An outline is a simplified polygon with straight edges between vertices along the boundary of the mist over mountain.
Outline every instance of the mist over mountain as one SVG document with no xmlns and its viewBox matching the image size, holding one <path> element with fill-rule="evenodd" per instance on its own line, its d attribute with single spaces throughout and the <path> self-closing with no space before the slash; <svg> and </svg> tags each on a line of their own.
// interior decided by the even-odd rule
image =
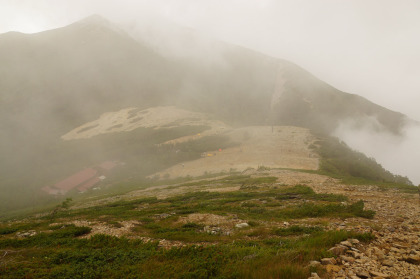
<svg viewBox="0 0 420 279">
<path fill-rule="evenodd" d="M 124 30 L 100 16 L 92 16 L 68 26 L 34 34 L 11 32 L 0 35 L 0 126 L 2 133 L 0 154 L 3 158 L 1 172 L 3 185 L 16 185 L 16 189 L 24 191 L 22 180 L 11 182 L 10 177 L 20 177 L 25 173 L 25 185 L 30 181 L 27 176 L 40 180 L 32 185 L 48 184 L 47 174 L 54 173 L 52 166 L 64 158 L 44 156 L 63 149 L 60 137 L 73 129 L 96 119 L 103 113 L 134 107 L 140 110 L 158 106 L 172 106 L 191 111 L 205 113 L 234 127 L 253 126 L 276 126 L 283 125 L 304 127 L 319 133 L 330 134 L 339 129 L 344 122 L 352 121 L 354 127 L 367 127 L 372 133 L 379 132 L 398 137 L 402 136 L 405 126 L 417 123 L 401 114 L 375 104 L 360 96 L 339 91 L 293 63 L 238 46 L 226 43 L 197 34 L 192 30 L 174 26 L 168 30 L 160 27 L 161 35 L 154 29 L 148 33 L 144 30 Z M 100 148 L 89 148 L 82 156 L 90 156 L 98 160 L 107 160 L 106 156 L 102 156 Z M 54 176 L 66 175 L 61 169 Z M 172 34 L 170 38 L 165 41 L 165 34 Z M 48 157 L 43 164 L 36 163 Z M 94 163 L 93 159 L 83 164 Z"/>
<path fill-rule="evenodd" d="M 203 63 L 197 58 L 204 44 L 198 35 L 196 41 L 193 31 L 187 30 L 192 45 L 186 50 L 194 54 L 175 57 L 170 54 L 164 56 L 161 51 L 154 50 L 151 46 L 135 39 L 105 19 L 98 16 L 93 16 L 65 27 L 35 34 L 7 33 L 0 36 L 0 60 L 2 113 L 12 121 L 51 121 L 50 129 L 64 131 L 73 125 L 80 124 L 104 112 L 134 104 L 141 107 L 172 104 L 210 113 L 216 113 L 225 120 L 239 125 L 254 124 L 275 124 L 298 125 L 328 132 L 333 131 L 343 119 L 357 119 L 363 122 L 366 117 L 374 117 L 385 130 L 398 134 L 408 120 L 405 116 L 374 104 L 359 96 L 341 92 L 314 77 L 294 64 L 240 47 L 220 42 L 213 42 L 211 50 L 203 51 Z M 177 48 L 190 42 L 184 37 L 182 41 Z M 167 46 L 168 51 L 176 52 L 175 47 Z"/>
</svg>

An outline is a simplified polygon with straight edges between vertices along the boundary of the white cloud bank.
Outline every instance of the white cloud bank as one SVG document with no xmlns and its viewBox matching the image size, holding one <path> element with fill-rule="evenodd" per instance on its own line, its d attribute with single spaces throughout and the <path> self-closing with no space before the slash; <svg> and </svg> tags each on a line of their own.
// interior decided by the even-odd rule
<svg viewBox="0 0 420 279">
<path fill-rule="evenodd" d="M 352 121 L 343 122 L 336 130 L 333 134 L 348 144 L 352 148 L 364 153 L 369 157 L 372 157 L 386 169 L 395 174 L 406 176 L 417 186 L 420 182 L 420 126 L 406 126 L 401 136 L 391 134 L 382 129 L 379 123 L 374 118 L 370 118 L 367 125 L 361 126 Z M 372 132 L 374 130 L 377 132 Z"/>
</svg>

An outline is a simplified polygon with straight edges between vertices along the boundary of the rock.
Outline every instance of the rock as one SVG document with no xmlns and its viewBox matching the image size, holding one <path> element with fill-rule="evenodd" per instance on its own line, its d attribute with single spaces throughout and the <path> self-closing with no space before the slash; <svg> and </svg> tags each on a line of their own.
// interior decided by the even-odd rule
<svg viewBox="0 0 420 279">
<path fill-rule="evenodd" d="M 369 278 L 370 276 L 368 272 L 366 271 L 362 271 L 364 270 L 356 272 L 356 275 L 361 278 Z"/>
<path fill-rule="evenodd" d="M 395 243 L 393 246 L 399 249 L 405 249 L 409 247 L 405 245 L 402 245 Z M 403 240 L 398 239 L 398 241 L 402 241 Z"/>
<path fill-rule="evenodd" d="M 346 246 L 341 245 L 337 245 L 333 247 L 328 250 L 328 251 L 332 252 L 335 256 L 339 256 L 345 254 L 348 249 Z"/>
<path fill-rule="evenodd" d="M 384 259 L 386 260 L 382 261 L 382 265 L 390 267 L 393 267 L 394 264 L 392 260 L 388 259 Z"/>
<path fill-rule="evenodd" d="M 369 272 L 371 276 L 375 277 L 386 278 L 390 278 L 390 275 L 388 274 L 386 274 L 374 271 L 371 271 Z"/>
<path fill-rule="evenodd" d="M 353 246 L 351 242 L 349 241 L 343 241 L 339 243 L 344 246 L 349 247 L 349 248 Z"/>
<path fill-rule="evenodd" d="M 247 223 L 238 223 L 240 224 L 236 224 L 235 227 L 238 228 L 244 228 L 249 227 L 249 224 Z"/>
<path fill-rule="evenodd" d="M 321 264 L 324 265 L 334 265 L 338 262 L 333 258 L 324 258 L 322 259 L 321 260 Z"/>
<path fill-rule="evenodd" d="M 388 230 L 391 232 L 395 232 L 396 229 L 394 227 L 390 226 L 389 228 L 388 226 Z"/>
<path fill-rule="evenodd" d="M 416 265 L 420 265 L 420 256 L 416 255 L 411 255 L 407 257 L 403 257 L 402 260 L 409 263 Z"/>
<path fill-rule="evenodd" d="M 321 262 L 317 261 L 310 261 L 309 266 L 310 267 L 316 267 L 321 265 Z"/>
<path fill-rule="evenodd" d="M 311 277 L 307 278 L 310 279 L 320 279 L 319 275 L 317 273 L 313 272 L 312 274 L 311 272 Z"/>
<path fill-rule="evenodd" d="M 389 250 L 392 252 L 399 254 L 403 253 L 402 252 L 400 249 L 393 247 Z"/>
<path fill-rule="evenodd" d="M 287 222 L 284 222 L 283 225 L 288 226 L 291 224 Z"/>
<path fill-rule="evenodd" d="M 27 237 L 31 237 L 37 234 L 37 232 L 33 230 L 29 230 L 31 231 L 20 232 L 16 233 L 16 234 L 17 237 L 21 237 L 25 238 Z"/>
<path fill-rule="evenodd" d="M 331 264 L 327 264 L 329 265 L 325 265 L 327 266 L 325 267 L 328 273 L 336 273 L 340 271 L 341 269 L 341 267 L 336 265 Z"/>
<path fill-rule="evenodd" d="M 171 216 L 171 214 L 165 213 L 161 213 L 163 214 L 159 214 L 155 215 L 157 219 L 165 219 Z"/>
<path fill-rule="evenodd" d="M 355 262 L 355 259 L 352 257 L 350 257 L 342 255 L 340 257 L 341 260 L 347 262 L 351 263 Z"/>
<path fill-rule="evenodd" d="M 348 241 L 353 244 L 358 244 L 361 242 L 357 239 L 349 239 Z"/>
<path fill-rule="evenodd" d="M 412 249 L 411 249 L 409 253 L 415 255 L 419 253 L 415 250 L 413 249 Z"/>
<path fill-rule="evenodd" d="M 359 253 L 355 251 L 351 250 L 349 251 L 347 251 L 347 253 L 356 259 L 360 259 L 362 255 L 362 254 Z"/>
<path fill-rule="evenodd" d="M 383 259 L 385 256 L 384 252 L 380 249 L 376 247 L 373 247 L 373 252 L 376 256 L 379 259 Z"/>
</svg>

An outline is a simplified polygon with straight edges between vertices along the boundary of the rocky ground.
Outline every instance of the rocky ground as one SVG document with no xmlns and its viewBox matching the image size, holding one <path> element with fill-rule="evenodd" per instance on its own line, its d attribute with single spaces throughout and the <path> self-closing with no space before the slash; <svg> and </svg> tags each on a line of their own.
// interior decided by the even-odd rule
<svg viewBox="0 0 420 279">
<path fill-rule="evenodd" d="M 366 209 L 374 210 L 376 214 L 373 219 L 351 218 L 344 220 L 337 218 L 315 219 L 298 219 L 282 224 L 268 224 L 281 227 L 292 225 L 301 225 L 323 223 L 328 230 L 349 230 L 372 233 L 377 239 L 368 244 L 364 244 L 355 240 L 345 241 L 330 249 L 337 257 L 323 259 L 309 264 L 324 266 L 327 271 L 323 278 L 355 279 L 360 278 L 387 278 L 420 279 L 420 197 L 416 194 L 409 194 L 393 189 L 385 191 L 378 186 L 368 185 L 346 185 L 337 180 L 330 177 L 316 174 L 291 170 L 269 169 L 262 171 L 250 169 L 243 173 L 253 177 L 264 176 L 274 176 L 279 179 L 272 187 L 279 187 L 291 185 L 302 184 L 310 186 L 318 193 L 342 194 L 349 198 L 349 204 L 363 199 Z M 128 200 L 148 196 L 155 196 L 161 199 L 193 191 L 215 191 L 224 192 L 240 190 L 238 186 L 220 184 L 213 182 L 226 176 L 221 176 L 208 179 L 206 184 L 188 185 L 161 185 L 135 191 L 119 196 L 85 203 L 81 206 L 74 206 L 73 208 L 87 207 L 111 202 L 119 200 Z M 207 232 L 228 235 L 236 225 L 246 222 L 231 216 L 222 216 L 210 214 L 192 214 L 179 219 L 180 223 L 196 222 L 204 224 Z M 116 228 L 102 222 L 87 223 L 79 219 L 75 225 L 86 225 L 92 228 L 92 234 L 103 233 L 118 236 L 132 237 L 132 227 L 136 225 L 136 221 L 122 221 Z M 160 247 L 166 248 L 184 246 L 188 244 L 178 241 L 171 241 L 160 238 L 159 243 Z M 166 216 L 156 216 L 156 218 L 166 218 Z M 312 279 L 319 278 L 314 273 Z M 144 238 L 145 242 L 152 240 Z M 194 243 L 198 245 L 206 244 Z"/>
<path fill-rule="evenodd" d="M 338 256 L 337 260 L 321 260 L 329 273 L 329 278 L 348 278 L 352 279 L 363 278 L 393 278 L 420 279 L 420 199 L 417 195 L 400 193 L 394 190 L 382 191 L 375 186 L 349 186 L 331 183 L 320 184 L 314 187 L 317 192 L 344 194 L 352 200 L 364 199 L 366 208 L 377 211 L 374 220 L 353 220 L 349 219 L 340 224 L 332 224 L 341 229 L 350 229 L 362 231 L 370 231 L 376 236 L 376 240 L 367 245 L 356 243 L 346 242 L 331 249 Z"/>
</svg>

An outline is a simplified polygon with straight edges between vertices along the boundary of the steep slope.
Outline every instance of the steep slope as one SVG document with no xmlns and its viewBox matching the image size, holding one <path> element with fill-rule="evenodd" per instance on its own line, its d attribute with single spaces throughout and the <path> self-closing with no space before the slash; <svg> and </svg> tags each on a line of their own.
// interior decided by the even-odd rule
<svg viewBox="0 0 420 279">
<path fill-rule="evenodd" d="M 10 182 L 10 177 L 19 177 L 36 174 L 34 164 L 53 152 L 53 147 L 59 144 L 60 136 L 75 127 L 90 120 L 104 112 L 130 106 L 134 103 L 143 108 L 162 103 L 165 94 L 172 94 L 171 90 L 176 88 L 179 79 L 173 65 L 148 48 L 142 45 L 104 19 L 94 16 L 62 28 L 34 34 L 7 33 L 0 35 L 0 127 L 2 134 L 0 144 L 0 157 L 8 159 L 0 161 L 0 185 L 11 187 L 16 183 Z M 14 186 L 18 189 L 27 183 Z"/>
<path fill-rule="evenodd" d="M 2 108 L 14 116 L 22 113 L 23 121 L 35 118 L 46 121 L 54 115 L 61 126 L 64 122 L 71 125 L 85 121 L 120 104 L 130 105 L 133 101 L 147 105 L 159 103 L 160 96 L 175 87 L 176 78 L 165 74 L 169 72 L 176 76 L 176 71 L 170 69 L 170 64 L 151 50 L 142 46 L 123 32 L 118 30 L 105 20 L 97 17 L 92 17 L 65 27 L 36 34 L 7 33 L 0 36 L 0 72 L 1 76 L 0 89 L 0 96 L 2 100 Z"/>
<path fill-rule="evenodd" d="M 397 134 L 401 132 L 402 127 L 411 121 L 403 114 L 389 110 L 373 103 L 362 97 L 354 94 L 344 93 L 321 81 L 302 69 L 295 66 L 280 67 L 272 102 L 273 120 L 274 123 L 291 124 L 301 126 L 309 127 L 317 131 L 330 132 L 334 131 L 342 121 L 350 119 L 363 125 L 363 124 L 373 120 L 377 122 L 375 129 L 382 130 Z"/>
<path fill-rule="evenodd" d="M 228 120 L 240 123 L 255 124 L 296 125 L 309 127 L 318 131 L 330 132 L 335 129 L 340 121 L 350 119 L 362 125 L 366 122 L 377 121 L 376 125 L 371 125 L 376 129 L 380 129 L 394 133 L 399 133 L 402 127 L 408 120 L 405 116 L 374 104 L 359 96 L 342 92 L 321 81 L 303 69 L 289 62 L 260 54 L 254 51 L 220 41 L 191 29 L 179 26 L 163 20 L 151 22 L 145 22 L 136 26 L 132 26 L 128 29 L 131 35 L 142 43 L 154 49 L 163 56 L 188 66 L 194 69 L 189 78 L 196 81 L 196 94 L 208 88 L 214 88 L 205 94 L 213 94 L 212 99 L 219 98 L 228 109 L 220 107 L 220 103 L 209 103 L 214 106 L 200 106 L 226 116 Z M 210 70 L 204 77 L 197 75 L 204 69 Z M 205 78 L 215 77 L 210 83 Z M 239 112 L 231 108 L 236 108 L 243 111 Z M 189 99 L 195 99 L 193 94 Z"/>
<path fill-rule="evenodd" d="M 104 113 L 129 107 L 146 108 L 171 105 L 196 112 L 205 112 L 231 126 L 264 126 L 291 125 L 304 127 L 324 132 L 332 131 L 341 121 L 349 118 L 363 122 L 367 119 L 377 119 L 379 129 L 397 134 L 408 119 L 403 115 L 378 106 L 358 96 L 341 92 L 324 83 L 292 63 L 264 55 L 251 50 L 221 42 L 209 43 L 214 47 L 202 49 L 202 44 L 195 44 L 194 39 L 187 50 L 196 49 L 193 55 L 176 56 L 162 54 L 143 42 L 135 39 L 103 18 L 94 16 L 65 27 L 36 34 L 22 34 L 13 32 L 0 35 L 0 129 L 2 133 L 0 144 L 0 157 L 5 159 L 0 161 L 0 187 L 25 192 L 26 184 L 34 188 L 64 173 L 65 169 L 76 171 L 82 164 L 91 165 L 98 163 L 91 158 L 106 160 L 119 156 L 120 147 L 113 142 L 113 136 L 105 137 L 106 144 L 101 145 L 94 141 L 83 141 L 71 143 L 62 143 L 59 137 Z M 115 136 L 122 138 L 126 137 L 133 141 L 145 131 L 136 129 L 129 133 Z M 203 131 L 196 127 L 191 131 L 178 132 L 187 137 Z M 150 146 L 161 142 L 157 139 L 148 139 Z M 100 147 L 112 150 L 114 154 L 100 152 Z M 154 137 L 160 136 L 148 131 L 147 135 Z M 142 146 L 141 151 L 151 156 Z M 70 169 L 67 160 L 72 160 Z M 72 154 L 73 149 L 80 150 Z M 184 39 L 183 44 L 190 42 Z"/>
<path fill-rule="evenodd" d="M 405 116 L 378 106 L 358 96 L 340 92 L 291 63 L 236 46 L 220 42 L 207 41 L 207 47 L 203 47 L 203 40 L 193 40 L 195 34 L 188 30 L 188 41 L 184 37 L 178 47 L 191 43 L 185 48 L 193 55 L 171 56 L 171 46 L 161 49 L 158 54 L 148 44 L 136 40 L 97 15 L 65 27 L 36 34 L 7 33 L 0 36 L 0 93 L 2 114 L 3 124 L 9 127 L 26 127 L 30 133 L 36 133 L 39 127 L 32 125 L 24 125 L 29 119 L 35 122 L 50 122 L 48 133 L 60 129 L 60 133 L 96 117 L 101 113 L 133 105 L 141 108 L 170 104 L 198 111 L 203 111 L 216 114 L 225 121 L 239 125 L 297 125 L 324 131 L 332 131 L 342 119 L 352 118 L 366 121 L 365 117 L 377 118 L 383 129 L 397 134 L 407 120 Z M 169 52 L 166 56 L 161 53 L 165 50 Z"/>
</svg>

